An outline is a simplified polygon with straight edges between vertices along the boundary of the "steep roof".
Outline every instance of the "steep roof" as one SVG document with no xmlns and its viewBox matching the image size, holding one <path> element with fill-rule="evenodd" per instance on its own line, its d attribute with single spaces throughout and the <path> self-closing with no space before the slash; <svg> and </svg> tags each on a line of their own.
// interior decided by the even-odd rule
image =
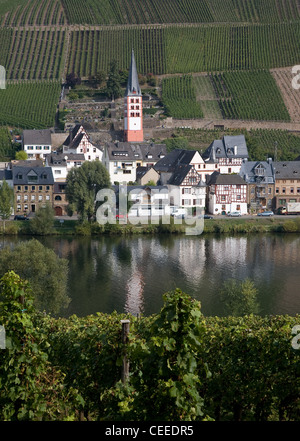
<svg viewBox="0 0 300 441">
<path fill-rule="evenodd" d="M 274 173 L 273 162 L 270 160 L 266 161 L 243 161 L 240 172 L 240 175 L 248 182 L 253 182 L 259 180 L 263 178 L 267 178 L 269 182 L 274 179 Z M 263 169 L 265 172 L 258 172 L 258 169 Z"/>
<path fill-rule="evenodd" d="M 281 161 L 277 162 L 274 162 L 273 165 L 275 172 L 275 180 L 278 179 L 300 179 L 300 161 Z"/>
<path fill-rule="evenodd" d="M 46 160 L 49 165 L 61 165 L 65 166 L 67 161 L 85 161 L 85 158 L 83 153 L 75 154 L 77 153 L 67 153 L 69 154 L 61 153 L 59 154 L 55 153 L 51 153 L 53 154 L 46 155 Z"/>
<path fill-rule="evenodd" d="M 171 177 L 168 181 L 168 184 L 173 185 L 181 185 L 184 180 L 190 171 L 193 167 L 191 165 L 187 164 L 180 164 L 182 165 L 178 165 L 175 170 Z"/>
<path fill-rule="evenodd" d="M 221 174 L 218 172 L 213 172 L 208 179 L 208 185 L 246 185 L 246 183 L 243 178 L 239 175 L 235 174 Z"/>
<path fill-rule="evenodd" d="M 239 135 L 235 136 L 224 136 L 222 140 L 214 140 L 202 155 L 203 159 L 207 162 L 208 161 L 216 162 L 215 161 L 221 158 L 248 158 L 248 151 L 244 135 Z"/>
<path fill-rule="evenodd" d="M 51 145 L 51 133 L 50 129 L 43 129 L 39 130 L 24 130 L 23 133 L 23 144 L 26 145 Z"/>
<path fill-rule="evenodd" d="M 190 150 L 178 149 L 174 149 L 163 158 L 158 161 L 155 165 L 154 167 L 156 171 L 165 172 L 172 172 L 180 165 L 189 165 L 192 160 L 196 151 Z"/>
<path fill-rule="evenodd" d="M 42 185 L 54 185 L 54 180 L 53 175 L 51 167 L 31 167 L 13 166 L 12 170 L 13 176 L 13 185 L 25 185 L 29 184 Z M 30 180 L 30 176 L 36 177 L 34 180 Z"/>
<path fill-rule="evenodd" d="M 141 91 L 138 79 L 138 75 L 137 71 L 135 58 L 133 49 L 132 48 L 131 60 L 128 79 L 127 85 L 126 92 L 125 96 L 137 95 L 141 95 Z"/>
</svg>

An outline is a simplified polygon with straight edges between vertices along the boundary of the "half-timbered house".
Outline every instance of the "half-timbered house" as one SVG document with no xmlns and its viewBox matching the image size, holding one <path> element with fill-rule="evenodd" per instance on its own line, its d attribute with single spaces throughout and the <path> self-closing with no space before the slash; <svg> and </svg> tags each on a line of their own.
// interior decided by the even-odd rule
<svg viewBox="0 0 300 441">
<path fill-rule="evenodd" d="M 240 215 L 247 214 L 247 184 L 239 175 L 233 174 L 221 174 L 215 171 L 211 176 L 208 182 L 208 209 L 211 214 L 226 214 L 230 212 L 237 211 L 242 214 Z"/>
</svg>

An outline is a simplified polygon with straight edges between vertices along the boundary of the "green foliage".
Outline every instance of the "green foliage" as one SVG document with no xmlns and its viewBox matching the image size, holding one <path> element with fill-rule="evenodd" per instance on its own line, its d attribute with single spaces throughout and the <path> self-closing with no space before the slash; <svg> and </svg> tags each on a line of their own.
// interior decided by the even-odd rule
<svg viewBox="0 0 300 441">
<path fill-rule="evenodd" d="M 83 400 L 73 388 L 65 389 L 63 374 L 50 365 L 47 353 L 49 346 L 47 336 L 34 320 L 35 314 L 32 293 L 28 282 L 21 279 L 14 272 L 10 271 L 3 276 L 0 281 L 0 321 L 6 332 L 6 348 L 0 351 L 0 419 L 5 421 L 52 420 L 60 419 Z"/>
<path fill-rule="evenodd" d="M 79 0 L 62 0 L 67 17 L 69 22 L 73 24 L 104 24 L 108 25 L 115 24 L 132 24 L 173 23 L 189 23 L 232 22 L 244 21 L 247 22 L 275 22 L 296 20 L 300 18 L 295 2 L 290 2 L 286 0 L 280 0 L 276 3 L 272 0 L 265 0 L 262 2 L 259 0 L 253 0 L 250 5 L 243 0 L 228 0 L 225 2 L 217 0 L 209 0 L 200 2 L 197 0 L 166 0 L 158 4 L 156 0 L 147 0 L 142 3 L 138 0 L 102 0 L 98 2 L 91 0 L 85 2 L 86 7 L 82 8 Z"/>
<path fill-rule="evenodd" d="M 241 317 L 202 317 L 199 303 L 177 289 L 164 295 L 164 305 L 159 314 L 138 318 L 114 312 L 110 315 L 99 313 L 95 315 L 81 318 L 75 316 L 65 319 L 36 314 L 32 305 L 32 299 L 27 282 L 21 281 L 14 273 L 10 273 L 1 280 L 0 323 L 5 326 L 7 337 L 7 351 L 0 351 L 0 412 L 2 419 L 79 419 L 79 413 L 86 419 L 115 421 L 120 420 L 143 421 L 164 420 L 168 421 L 201 420 L 205 419 L 250 421 L 255 420 L 298 420 L 300 408 L 299 396 L 300 378 L 298 351 L 292 348 L 292 328 L 299 323 L 299 316 L 292 317 L 284 316 L 260 317 L 252 315 Z M 124 383 L 120 382 L 123 357 L 126 352 L 130 363 L 130 379 Z M 130 318 L 130 331 L 128 343 L 122 344 L 120 320 Z"/>
<path fill-rule="evenodd" d="M 196 100 L 196 95 L 194 86 L 191 75 L 188 76 L 165 78 L 162 83 L 162 101 L 164 105 L 166 115 L 176 118 L 203 118 L 203 113 L 200 104 Z"/>
<path fill-rule="evenodd" d="M 66 195 L 69 204 L 68 209 L 70 214 L 77 212 L 80 216 L 82 221 L 85 220 L 91 221 L 95 215 L 97 207 L 96 204 L 96 196 L 99 190 L 110 187 L 110 179 L 109 174 L 104 165 L 99 161 L 87 161 L 79 168 L 72 168 L 68 174 L 67 178 Z"/>
<path fill-rule="evenodd" d="M 15 155 L 15 159 L 18 160 L 27 160 L 28 158 L 27 152 L 23 150 L 19 150 L 21 151 L 17 151 Z"/>
<path fill-rule="evenodd" d="M 269 71 L 236 71 L 234 72 L 226 72 L 215 74 L 211 76 L 213 83 L 218 95 L 220 107 L 225 118 L 241 119 L 268 120 L 282 120 L 289 121 L 290 117 L 275 81 Z"/>
<path fill-rule="evenodd" d="M 53 250 L 47 248 L 33 238 L 32 240 L 21 243 L 13 248 L 8 246 L 2 249 L 0 253 L 0 275 L 4 275 L 7 271 L 12 270 L 16 272 L 21 277 L 29 281 L 33 291 L 35 306 L 40 310 L 45 310 L 51 313 L 57 313 L 69 304 L 69 299 L 67 295 L 67 288 L 68 266 L 67 260 L 58 257 Z"/>
<path fill-rule="evenodd" d="M 50 203 L 46 203 L 46 206 L 40 206 L 36 212 L 34 217 L 30 221 L 30 230 L 32 234 L 37 235 L 50 235 L 53 231 L 54 217 L 55 213 Z"/>
<path fill-rule="evenodd" d="M 116 60 L 112 60 L 109 66 L 108 77 L 106 87 L 106 92 L 109 97 L 113 100 L 118 98 L 122 95 L 121 82 L 121 76 L 119 71 L 118 64 Z"/>
<path fill-rule="evenodd" d="M 4 179 L 2 184 L 0 187 L 0 216 L 2 220 L 4 220 L 9 219 L 9 218 L 11 214 L 13 205 L 14 197 L 14 192 L 12 188 L 8 185 L 6 180 Z"/>
<path fill-rule="evenodd" d="M 175 149 L 187 149 L 189 148 L 189 144 L 187 138 L 178 136 L 174 136 L 164 140 L 165 145 L 166 143 L 167 151 L 170 152 Z"/>
<path fill-rule="evenodd" d="M 33 128 L 48 128 L 54 125 L 57 104 L 60 92 L 60 82 L 32 82 L 30 81 L 25 83 L 8 83 L 5 90 L 0 92 L 0 124 L 30 129 Z"/>
</svg>

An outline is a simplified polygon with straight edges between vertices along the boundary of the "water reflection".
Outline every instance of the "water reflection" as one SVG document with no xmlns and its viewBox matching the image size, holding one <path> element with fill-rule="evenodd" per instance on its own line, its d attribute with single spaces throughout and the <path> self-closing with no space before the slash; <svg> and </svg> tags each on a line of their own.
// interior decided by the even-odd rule
<svg viewBox="0 0 300 441">
<path fill-rule="evenodd" d="M 259 235 L 228 237 L 203 236 L 193 237 L 164 235 L 157 237 L 137 236 L 133 237 L 63 238 L 48 237 L 41 240 L 44 244 L 69 261 L 69 295 L 72 300 L 69 308 L 61 314 L 67 316 L 74 313 L 80 316 L 101 312 L 110 313 L 115 310 L 119 312 L 129 312 L 135 315 L 142 313 L 147 315 L 158 312 L 162 305 L 162 294 L 178 287 L 201 302 L 202 312 L 206 315 L 224 315 L 225 311 L 220 298 L 220 289 L 224 281 L 232 278 L 242 281 L 248 278 L 252 280 L 257 288 L 261 314 L 298 314 L 300 309 L 299 282 L 300 238 L 296 234 L 289 235 Z"/>
</svg>

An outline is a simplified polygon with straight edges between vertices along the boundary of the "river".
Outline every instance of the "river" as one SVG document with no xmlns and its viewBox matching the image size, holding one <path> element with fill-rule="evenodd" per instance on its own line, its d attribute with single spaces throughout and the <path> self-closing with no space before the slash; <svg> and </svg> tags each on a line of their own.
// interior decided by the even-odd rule
<svg viewBox="0 0 300 441">
<path fill-rule="evenodd" d="M 220 289 L 225 281 L 232 278 L 241 281 L 250 277 L 258 291 L 257 297 L 260 315 L 277 314 L 285 314 L 294 315 L 300 312 L 300 273 L 299 269 L 300 255 L 300 236 L 295 234 L 278 235 L 266 235 L 254 234 L 247 236 L 179 236 L 175 235 L 115 237 L 47 237 L 40 239 L 42 243 L 52 249 L 61 257 L 69 260 L 69 280 L 68 293 L 71 299 L 69 307 L 60 314 L 67 317 L 73 314 L 84 316 L 98 312 L 110 313 L 113 311 L 147 315 L 159 312 L 163 303 L 162 294 L 178 287 L 201 302 L 201 308 L 204 315 L 226 315 L 220 296 Z"/>
</svg>

